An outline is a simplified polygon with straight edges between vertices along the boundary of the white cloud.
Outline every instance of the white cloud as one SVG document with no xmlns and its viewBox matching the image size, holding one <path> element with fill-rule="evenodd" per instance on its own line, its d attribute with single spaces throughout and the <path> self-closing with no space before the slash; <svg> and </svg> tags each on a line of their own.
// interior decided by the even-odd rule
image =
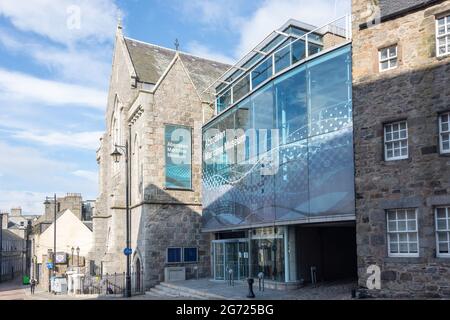
<svg viewBox="0 0 450 320">
<path fill-rule="evenodd" d="M 319 27 L 333 20 L 350 12 L 350 0 L 317 0 L 313 1 L 299 0 L 266 0 L 260 8 L 248 19 L 243 22 L 240 27 L 240 41 L 235 51 L 236 57 L 241 57 L 247 53 L 270 33 L 281 26 L 291 18 L 299 20 Z"/>
<path fill-rule="evenodd" d="M 225 57 L 228 62 L 232 59 L 235 63 L 246 54 L 269 34 L 274 30 L 279 28 L 290 19 L 296 19 L 319 27 L 333 20 L 350 12 L 350 6 L 351 0 L 317 0 L 313 1 L 305 0 L 264 0 L 261 5 L 249 15 L 239 11 L 239 3 L 237 3 L 221 0 L 209 1 L 193 0 L 191 1 L 186 1 L 183 7 L 186 13 L 190 18 L 200 22 L 209 28 L 224 28 L 235 34 L 238 39 L 233 55 L 233 59 Z M 187 48 L 192 52 L 198 53 L 208 57 L 213 57 L 224 58 L 223 54 L 203 45 L 194 42 Z"/>
<path fill-rule="evenodd" d="M 98 149 L 99 145 L 99 140 L 103 132 L 99 131 L 89 132 L 69 133 L 59 132 L 44 132 L 22 131 L 18 131 L 12 135 L 12 137 L 25 140 L 25 141 L 34 142 L 50 146 L 58 146 L 63 147 L 85 149 L 94 151 Z"/>
<path fill-rule="evenodd" d="M 10 105 L 12 101 L 21 102 L 27 102 L 30 104 L 42 104 L 54 106 L 66 106 L 73 105 L 101 109 L 105 108 L 107 99 L 106 92 L 82 86 L 47 80 L 40 79 L 30 75 L 0 69 L 0 100 L 7 101 Z"/>
<path fill-rule="evenodd" d="M 10 19 L 11 23 L 18 29 L 24 31 L 30 31 L 60 43 L 69 44 L 73 44 L 77 42 L 95 41 L 100 42 L 108 41 L 113 36 L 118 15 L 120 12 L 113 0 L 38 0 L 16 1 L 4 0 L 0 2 L 0 14 Z"/>
<path fill-rule="evenodd" d="M 106 87 L 111 69 L 110 61 L 111 46 L 107 45 L 79 49 L 71 48 L 63 48 L 49 45 L 45 45 L 18 34 L 11 35 L 4 29 L 0 29 L 0 43 L 7 49 L 16 55 L 24 55 L 32 57 L 36 63 L 45 67 L 53 74 L 58 77 L 72 82 L 85 83 L 100 88 Z"/>
<path fill-rule="evenodd" d="M 0 165 L 3 175 L 0 179 L 0 210 L 8 210 L 12 207 L 16 207 L 21 206 L 25 213 L 30 213 L 37 214 L 42 213 L 43 208 L 42 203 L 45 197 L 54 193 L 63 194 L 70 192 L 82 193 L 83 197 L 88 198 L 95 198 L 97 191 L 97 184 L 94 178 L 94 173 L 81 167 L 75 163 L 51 159 L 44 150 L 20 146 L 14 146 L 0 141 L 0 149 L 3 155 L 0 159 Z M 77 162 L 75 158 L 73 162 Z"/>
<path fill-rule="evenodd" d="M 93 183 L 97 183 L 98 179 L 98 172 L 83 170 L 78 170 L 71 173 L 74 175 L 83 178 Z"/>
<path fill-rule="evenodd" d="M 203 45 L 196 41 L 195 41 L 188 43 L 186 51 L 194 55 L 204 58 L 224 63 L 232 64 L 235 62 L 233 58 L 227 56 L 213 51 L 209 48 L 207 46 Z"/>
</svg>

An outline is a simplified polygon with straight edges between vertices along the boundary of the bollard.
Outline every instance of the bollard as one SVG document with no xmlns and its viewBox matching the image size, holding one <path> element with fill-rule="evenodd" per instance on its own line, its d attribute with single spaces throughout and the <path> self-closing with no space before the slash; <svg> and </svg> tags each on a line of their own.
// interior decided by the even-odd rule
<svg viewBox="0 0 450 320">
<path fill-rule="evenodd" d="M 248 281 L 249 289 L 249 294 L 248 292 L 247 298 L 255 298 L 255 293 L 254 295 L 253 289 L 254 279 L 252 278 L 250 278 L 246 281 Z"/>
</svg>

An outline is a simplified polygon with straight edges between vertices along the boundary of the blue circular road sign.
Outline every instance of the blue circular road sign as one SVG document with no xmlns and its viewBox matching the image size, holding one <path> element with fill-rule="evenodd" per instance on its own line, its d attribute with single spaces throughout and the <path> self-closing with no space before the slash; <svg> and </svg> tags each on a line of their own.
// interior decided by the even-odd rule
<svg viewBox="0 0 450 320">
<path fill-rule="evenodd" d="M 125 248 L 124 250 L 124 254 L 127 256 L 132 254 L 132 249 L 130 248 Z"/>
</svg>

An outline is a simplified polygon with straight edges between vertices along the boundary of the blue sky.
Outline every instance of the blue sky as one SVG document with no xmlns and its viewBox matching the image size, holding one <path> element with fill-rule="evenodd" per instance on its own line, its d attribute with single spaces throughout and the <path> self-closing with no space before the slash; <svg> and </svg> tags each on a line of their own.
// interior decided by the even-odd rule
<svg viewBox="0 0 450 320">
<path fill-rule="evenodd" d="M 27 214 L 42 214 L 44 197 L 56 193 L 60 195 L 70 192 L 82 193 L 85 199 L 95 199 L 97 194 L 97 174 L 96 151 L 99 144 L 98 140 L 105 126 L 104 114 L 110 74 L 114 35 L 118 16 L 122 16 L 125 36 L 144 41 L 173 48 L 175 39 L 179 39 L 181 50 L 204 57 L 230 63 L 237 60 L 273 30 L 277 28 L 290 18 L 295 18 L 311 24 L 320 25 L 349 12 L 349 0 L 246 0 L 192 0 L 188 1 L 178 0 L 0 0 L 0 151 L 0 210 L 7 211 L 12 207 L 21 206 Z"/>
</svg>

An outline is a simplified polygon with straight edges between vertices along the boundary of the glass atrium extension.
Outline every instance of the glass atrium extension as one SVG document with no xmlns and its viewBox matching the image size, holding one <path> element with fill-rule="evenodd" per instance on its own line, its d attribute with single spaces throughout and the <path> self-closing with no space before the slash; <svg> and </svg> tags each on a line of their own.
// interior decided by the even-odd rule
<svg viewBox="0 0 450 320">
<path fill-rule="evenodd" d="M 224 96 L 218 96 L 217 109 L 218 115 L 203 127 L 203 231 L 215 233 L 215 239 L 212 243 L 212 273 L 215 280 L 227 280 L 231 272 L 235 280 L 258 276 L 262 272 L 267 279 L 277 283 L 296 282 L 312 280 L 310 266 L 317 266 L 317 277 L 334 278 L 332 269 L 340 263 L 349 264 L 337 269 L 353 274 L 353 257 L 351 251 L 354 245 L 353 222 L 355 218 L 354 197 L 353 133 L 352 118 L 351 47 L 348 43 L 324 51 L 319 45 L 308 59 L 303 57 L 297 61 L 292 57 L 296 51 L 292 45 L 281 49 L 252 69 L 240 80 L 233 83 L 231 96 L 223 108 L 221 100 Z M 345 262 L 335 259 L 322 265 L 313 252 L 317 251 L 331 259 L 335 250 L 331 247 L 341 242 L 341 246 L 349 248 L 342 254 L 350 257 Z M 329 223 L 321 229 L 314 227 L 321 223 Z"/>
</svg>

